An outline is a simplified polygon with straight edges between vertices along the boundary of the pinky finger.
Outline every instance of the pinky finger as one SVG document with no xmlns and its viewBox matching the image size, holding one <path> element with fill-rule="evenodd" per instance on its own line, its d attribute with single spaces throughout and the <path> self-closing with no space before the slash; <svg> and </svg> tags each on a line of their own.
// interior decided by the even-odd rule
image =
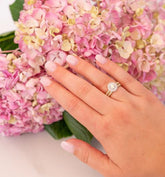
<svg viewBox="0 0 165 177">
<path fill-rule="evenodd" d="M 52 80 L 45 76 L 43 77 L 42 77 L 40 81 L 45 88 L 48 93 L 67 111 L 76 119 L 88 129 L 92 134 L 97 134 L 98 125 L 101 129 L 101 115 L 90 107 L 85 103 L 70 92 L 67 90 L 65 88 L 55 81 Z"/>
</svg>

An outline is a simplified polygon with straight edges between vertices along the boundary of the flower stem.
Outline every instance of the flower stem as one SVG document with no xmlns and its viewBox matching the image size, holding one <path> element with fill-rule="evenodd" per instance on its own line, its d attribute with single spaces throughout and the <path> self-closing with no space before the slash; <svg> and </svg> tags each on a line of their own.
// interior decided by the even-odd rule
<svg viewBox="0 0 165 177">
<path fill-rule="evenodd" d="M 6 53 L 10 53 L 19 51 L 19 48 L 18 48 L 14 50 L 1 51 L 0 53 L 5 54 Z"/>
</svg>

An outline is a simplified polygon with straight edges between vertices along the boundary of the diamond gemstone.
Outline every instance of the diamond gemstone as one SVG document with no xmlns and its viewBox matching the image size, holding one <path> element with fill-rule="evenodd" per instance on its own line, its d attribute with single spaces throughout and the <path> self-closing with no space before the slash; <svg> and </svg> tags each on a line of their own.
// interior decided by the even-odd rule
<svg viewBox="0 0 165 177">
<path fill-rule="evenodd" d="M 116 91 L 118 87 L 116 83 L 109 83 L 108 86 L 108 90 L 110 90 L 112 92 Z"/>
</svg>

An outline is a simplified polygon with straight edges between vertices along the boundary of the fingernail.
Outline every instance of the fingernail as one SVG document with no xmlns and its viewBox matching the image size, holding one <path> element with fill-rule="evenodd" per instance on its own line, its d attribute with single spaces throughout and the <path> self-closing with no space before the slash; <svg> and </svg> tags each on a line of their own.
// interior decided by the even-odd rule
<svg viewBox="0 0 165 177">
<path fill-rule="evenodd" d="M 72 144 L 65 141 L 64 140 L 61 144 L 61 147 L 66 151 L 72 154 L 73 154 L 75 149 L 73 145 Z"/>
<path fill-rule="evenodd" d="M 46 70 L 50 72 L 54 72 L 56 69 L 56 65 L 53 61 L 49 61 L 47 62 L 46 62 L 45 66 Z"/>
<path fill-rule="evenodd" d="M 65 62 L 61 59 L 60 58 L 56 58 L 54 62 L 62 66 L 64 63 Z"/>
<path fill-rule="evenodd" d="M 105 64 L 107 61 L 107 59 L 101 55 L 96 55 L 96 57 L 95 57 L 98 62 L 102 64 Z"/>
<path fill-rule="evenodd" d="M 42 76 L 44 77 L 41 77 L 40 82 L 41 82 L 43 86 L 49 86 L 51 84 L 51 80 L 46 76 Z"/>
<path fill-rule="evenodd" d="M 66 60 L 69 64 L 74 65 L 75 65 L 79 62 L 78 61 L 77 57 L 70 55 L 69 54 L 66 58 Z"/>
</svg>

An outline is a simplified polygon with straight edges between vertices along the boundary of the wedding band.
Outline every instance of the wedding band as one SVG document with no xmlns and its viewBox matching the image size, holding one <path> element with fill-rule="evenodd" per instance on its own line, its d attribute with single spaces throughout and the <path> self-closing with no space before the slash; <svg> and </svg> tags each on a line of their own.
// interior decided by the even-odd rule
<svg viewBox="0 0 165 177">
<path fill-rule="evenodd" d="M 113 92 L 117 91 L 117 89 L 122 85 L 118 82 L 111 82 L 107 85 L 108 91 L 106 93 L 107 96 L 111 96 Z"/>
</svg>

